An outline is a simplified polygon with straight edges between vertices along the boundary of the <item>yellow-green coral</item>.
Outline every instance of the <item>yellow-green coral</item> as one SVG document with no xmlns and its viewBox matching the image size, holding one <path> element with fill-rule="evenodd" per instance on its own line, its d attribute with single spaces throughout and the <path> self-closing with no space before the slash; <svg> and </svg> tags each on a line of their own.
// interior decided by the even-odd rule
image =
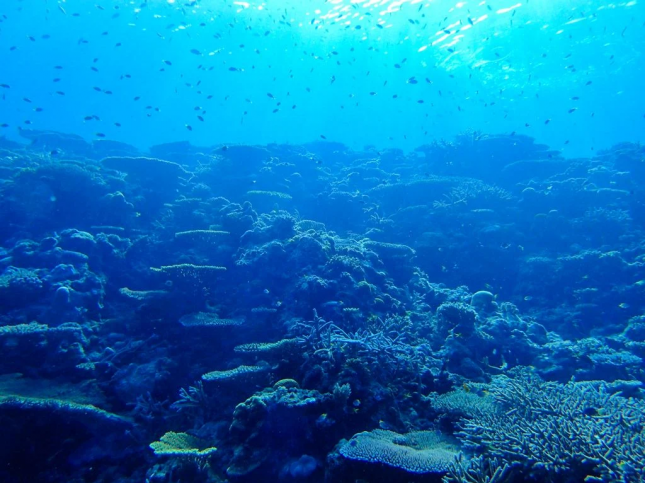
<svg viewBox="0 0 645 483">
<path fill-rule="evenodd" d="M 178 433 L 170 431 L 164 434 L 159 441 L 152 442 L 149 446 L 157 456 L 185 457 L 186 458 L 207 458 L 216 452 L 218 448 L 209 446 L 201 439 L 186 433 Z"/>
</svg>

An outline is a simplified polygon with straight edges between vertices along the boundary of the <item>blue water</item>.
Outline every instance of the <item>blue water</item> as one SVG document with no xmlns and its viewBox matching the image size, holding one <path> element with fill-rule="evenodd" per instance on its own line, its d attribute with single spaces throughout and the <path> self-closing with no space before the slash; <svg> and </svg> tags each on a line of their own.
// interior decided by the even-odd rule
<svg viewBox="0 0 645 483">
<path fill-rule="evenodd" d="M 645 482 L 645 467 L 645 71 L 645 8 L 642 1 L 477 0 L 460 2 L 437 0 L 272 0 L 262 3 L 221 0 L 4 0 L 0 12 L 0 482 L 390 483 Z"/>
<path fill-rule="evenodd" d="M 610 3 L 594 1 L 372 2 L 285 1 L 262 3 L 207 1 L 86 2 L 9 1 L 2 4 L 2 82 L 12 87 L 4 92 L 2 121 L 11 125 L 4 130 L 10 137 L 29 120 L 36 129 L 55 129 L 92 138 L 97 133 L 144 148 L 168 140 L 188 140 L 197 145 L 220 143 L 303 143 L 323 136 L 361 149 L 364 145 L 410 149 L 435 139 L 450 138 L 463 130 L 527 134 L 571 156 L 586 155 L 621 141 L 642 141 L 645 108 L 643 92 L 643 4 L 636 1 Z M 83 121 L 94 114 L 102 121 Z M 204 123 L 195 116 L 204 110 Z"/>
</svg>

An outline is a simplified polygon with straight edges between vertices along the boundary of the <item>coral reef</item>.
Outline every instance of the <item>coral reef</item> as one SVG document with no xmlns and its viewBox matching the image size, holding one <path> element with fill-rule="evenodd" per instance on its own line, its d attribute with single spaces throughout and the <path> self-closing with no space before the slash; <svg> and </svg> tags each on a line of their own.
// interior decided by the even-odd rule
<svg viewBox="0 0 645 483">
<path fill-rule="evenodd" d="M 466 135 L 420 147 L 416 152 L 352 150 L 337 144 L 196 147 L 183 142 L 153 146 L 147 154 L 122 143 L 91 142 L 59 133 L 21 130 L 31 146 L 3 142 L 0 159 L 0 413 L 11 447 L 0 453 L 0 477 L 3 481 L 296 482 L 392 481 L 493 483 L 529 481 L 642 481 L 644 454 L 645 263 L 642 147 L 626 143 L 586 159 L 567 160 L 525 136 Z M 65 152 L 57 157 L 42 155 L 57 146 Z"/>
</svg>

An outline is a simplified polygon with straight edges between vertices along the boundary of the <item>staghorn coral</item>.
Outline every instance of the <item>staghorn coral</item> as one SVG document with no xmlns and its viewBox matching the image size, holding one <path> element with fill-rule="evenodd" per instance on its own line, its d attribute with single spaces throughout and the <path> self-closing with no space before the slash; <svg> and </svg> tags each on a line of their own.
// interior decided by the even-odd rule
<svg viewBox="0 0 645 483">
<path fill-rule="evenodd" d="M 535 376 L 525 372 L 512 379 L 505 376 L 495 377 L 489 391 L 503 410 L 479 412 L 462 422 L 462 429 L 457 434 L 466 447 L 498 457 L 520 466 L 541 478 L 556 475 L 586 477 L 586 481 L 623 482 L 641 482 L 645 473 L 645 400 L 622 397 L 605 382 L 570 382 L 566 384 L 544 382 Z"/>
<path fill-rule="evenodd" d="M 511 466 L 497 458 L 485 458 L 481 456 L 475 458 L 467 459 L 460 453 L 453 463 L 449 467 L 448 474 L 444 476 L 443 483 L 501 483 L 507 481 L 511 475 Z"/>
<path fill-rule="evenodd" d="M 401 435 L 392 431 L 377 429 L 370 432 L 358 433 L 340 447 L 340 454 L 348 459 L 372 463 L 382 463 L 412 473 L 443 473 L 448 471 L 452 462 L 459 452 L 459 446 L 455 440 L 437 431 L 416 431 Z"/>
</svg>

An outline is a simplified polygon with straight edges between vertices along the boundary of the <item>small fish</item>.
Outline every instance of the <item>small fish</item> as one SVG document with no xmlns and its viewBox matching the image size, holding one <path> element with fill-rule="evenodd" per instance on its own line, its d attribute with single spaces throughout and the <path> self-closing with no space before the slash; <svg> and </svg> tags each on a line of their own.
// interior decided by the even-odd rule
<svg viewBox="0 0 645 483">
<path fill-rule="evenodd" d="M 326 136 L 321 134 L 320 137 L 321 139 L 326 140 L 327 138 Z"/>
<path fill-rule="evenodd" d="M 10 85 L 6 84 L 0 84 L 0 86 L 1 88 L 10 89 Z"/>
<path fill-rule="evenodd" d="M 193 130 L 192 126 L 191 126 L 187 124 L 185 126 L 187 130 L 191 131 Z"/>
<path fill-rule="evenodd" d="M 333 307 L 340 306 L 344 305 L 343 301 L 331 300 L 333 301 L 329 301 L 322 304 L 322 307 Z"/>
<path fill-rule="evenodd" d="M 201 51 L 197 50 L 199 49 L 191 49 L 190 52 L 191 53 L 195 55 L 202 55 Z"/>
<path fill-rule="evenodd" d="M 267 96 L 272 99 L 275 99 L 275 96 L 271 93 L 267 93 Z"/>
<path fill-rule="evenodd" d="M 95 136 L 99 138 L 104 138 L 107 136 L 103 133 L 97 132 L 99 133 L 95 133 Z"/>
<path fill-rule="evenodd" d="M 568 110 L 569 115 L 570 114 L 574 112 L 579 108 L 575 107 Z"/>
</svg>

